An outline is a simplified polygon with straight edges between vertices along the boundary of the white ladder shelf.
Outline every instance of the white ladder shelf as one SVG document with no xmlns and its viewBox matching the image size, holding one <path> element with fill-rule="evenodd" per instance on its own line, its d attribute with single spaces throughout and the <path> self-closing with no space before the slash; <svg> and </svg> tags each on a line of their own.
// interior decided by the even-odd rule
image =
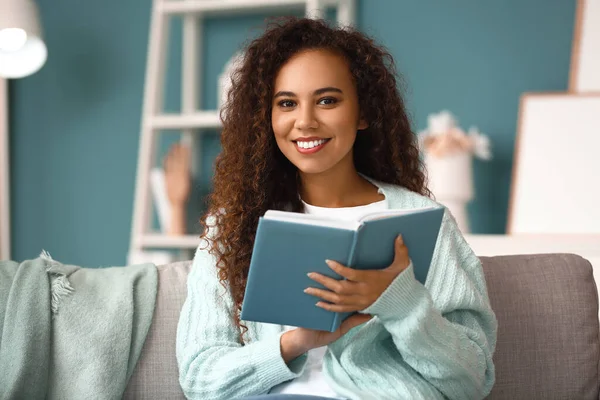
<svg viewBox="0 0 600 400">
<path fill-rule="evenodd" d="M 150 231 L 152 208 L 150 185 L 150 172 L 155 163 L 158 138 L 161 130 L 168 129 L 181 130 L 186 141 L 194 143 L 193 149 L 196 157 L 200 157 L 197 139 L 202 130 L 220 128 L 222 124 L 217 110 L 200 110 L 199 97 L 199 78 L 202 74 L 198 57 L 201 50 L 201 35 L 202 19 L 206 17 L 223 16 L 280 11 L 284 15 L 291 11 L 304 9 L 307 16 L 313 18 L 324 18 L 327 8 L 336 8 L 338 25 L 345 26 L 354 25 L 356 0 L 153 0 L 146 70 L 144 96 L 138 156 L 132 223 L 128 264 L 144 250 L 153 248 L 194 249 L 199 245 L 199 234 L 178 236 L 171 236 Z M 182 112 L 165 114 L 163 110 L 163 92 L 165 81 L 168 43 L 169 19 L 173 16 L 183 16 L 182 77 Z M 193 174 L 198 175 L 200 171 L 194 170 Z"/>
</svg>

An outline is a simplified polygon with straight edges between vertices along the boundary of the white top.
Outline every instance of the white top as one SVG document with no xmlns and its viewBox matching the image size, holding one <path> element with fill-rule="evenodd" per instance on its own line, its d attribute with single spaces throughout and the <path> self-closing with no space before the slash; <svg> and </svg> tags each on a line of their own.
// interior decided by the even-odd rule
<svg viewBox="0 0 600 400">
<path fill-rule="evenodd" d="M 339 399 L 346 399 L 337 395 L 331 388 L 326 381 L 322 370 L 323 358 L 327 350 L 327 346 L 323 346 L 309 351 L 306 365 L 302 375 L 290 381 L 284 382 L 272 388 L 269 393 L 300 394 L 318 396 Z M 343 220 L 356 221 L 364 215 L 374 211 L 386 210 L 389 208 L 387 198 L 380 201 L 362 206 L 335 208 L 327 208 L 310 205 L 302 201 L 305 213 L 310 214 L 328 216 Z M 295 327 L 289 326 L 285 326 L 286 330 L 296 329 Z"/>
</svg>

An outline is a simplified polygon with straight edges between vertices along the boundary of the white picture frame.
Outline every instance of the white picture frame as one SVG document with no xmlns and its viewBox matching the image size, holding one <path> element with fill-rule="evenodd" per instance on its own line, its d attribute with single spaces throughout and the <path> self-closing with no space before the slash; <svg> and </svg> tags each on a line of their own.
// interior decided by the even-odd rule
<svg viewBox="0 0 600 400">
<path fill-rule="evenodd" d="M 578 95 L 561 93 L 557 94 L 524 94 L 521 99 L 517 136 L 515 147 L 507 229 L 507 234 L 585 234 L 600 233 L 600 95 Z"/>
<path fill-rule="evenodd" d="M 573 39 L 569 84 L 569 91 L 576 93 L 600 93 L 600 0 L 578 0 L 577 5 L 575 25 Z"/>
</svg>

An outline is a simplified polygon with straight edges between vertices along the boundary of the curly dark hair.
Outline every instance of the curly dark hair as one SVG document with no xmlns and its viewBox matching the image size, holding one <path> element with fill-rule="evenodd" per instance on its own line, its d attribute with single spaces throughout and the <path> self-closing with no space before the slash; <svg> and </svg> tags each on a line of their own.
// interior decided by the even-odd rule
<svg viewBox="0 0 600 400">
<path fill-rule="evenodd" d="M 399 93 L 394 62 L 389 52 L 364 34 L 354 29 L 333 27 L 321 20 L 288 17 L 269 21 L 266 32 L 247 45 L 242 63 L 232 76 L 232 88 L 221 112 L 223 127 L 221 138 L 222 150 L 216 160 L 212 194 L 208 198 L 208 209 L 201 221 L 204 231 L 202 238 L 206 239 L 211 253 L 217 259 L 218 277 L 231 294 L 236 307 L 232 312 L 235 325 L 240 331 L 240 341 L 248 329 L 239 321 L 258 220 L 269 209 L 284 209 L 301 212 L 302 205 L 298 195 L 299 179 L 296 168 L 281 152 L 276 143 L 271 123 L 272 99 L 276 74 L 289 59 L 300 51 L 321 49 L 333 52 L 345 58 L 357 89 L 360 111 L 369 127 L 357 135 L 353 151 L 355 167 L 358 172 L 378 181 L 399 185 L 418 193 L 429 196 L 415 135 L 412 131 L 403 100 Z"/>
</svg>

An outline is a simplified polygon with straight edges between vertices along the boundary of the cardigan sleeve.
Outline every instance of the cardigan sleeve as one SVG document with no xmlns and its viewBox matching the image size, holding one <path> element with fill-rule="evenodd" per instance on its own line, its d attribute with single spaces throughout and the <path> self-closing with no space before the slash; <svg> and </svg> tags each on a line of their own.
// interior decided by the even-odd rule
<svg viewBox="0 0 600 400">
<path fill-rule="evenodd" d="M 481 263 L 463 238 L 453 218 L 446 209 L 426 284 L 427 288 L 415 279 L 412 263 L 397 277 L 376 302 L 361 312 L 374 315 L 380 319 L 386 330 L 390 332 L 394 343 L 406 363 L 430 385 L 450 399 L 479 399 L 489 395 L 495 380 L 495 371 L 492 358 L 496 343 L 497 321 L 490 305 Z"/>
<path fill-rule="evenodd" d="M 281 355 L 280 344 L 280 334 L 243 345 L 239 339 L 239 330 L 234 326 L 233 317 L 234 302 L 229 291 L 222 286 L 218 279 L 215 258 L 201 245 L 196 252 L 187 283 L 188 294 L 182 309 L 177 331 L 176 352 L 179 370 L 179 382 L 187 399 L 231 399 L 267 393 L 273 386 L 301 375 L 306 361 L 306 355 L 300 356 L 287 365 Z"/>
</svg>

